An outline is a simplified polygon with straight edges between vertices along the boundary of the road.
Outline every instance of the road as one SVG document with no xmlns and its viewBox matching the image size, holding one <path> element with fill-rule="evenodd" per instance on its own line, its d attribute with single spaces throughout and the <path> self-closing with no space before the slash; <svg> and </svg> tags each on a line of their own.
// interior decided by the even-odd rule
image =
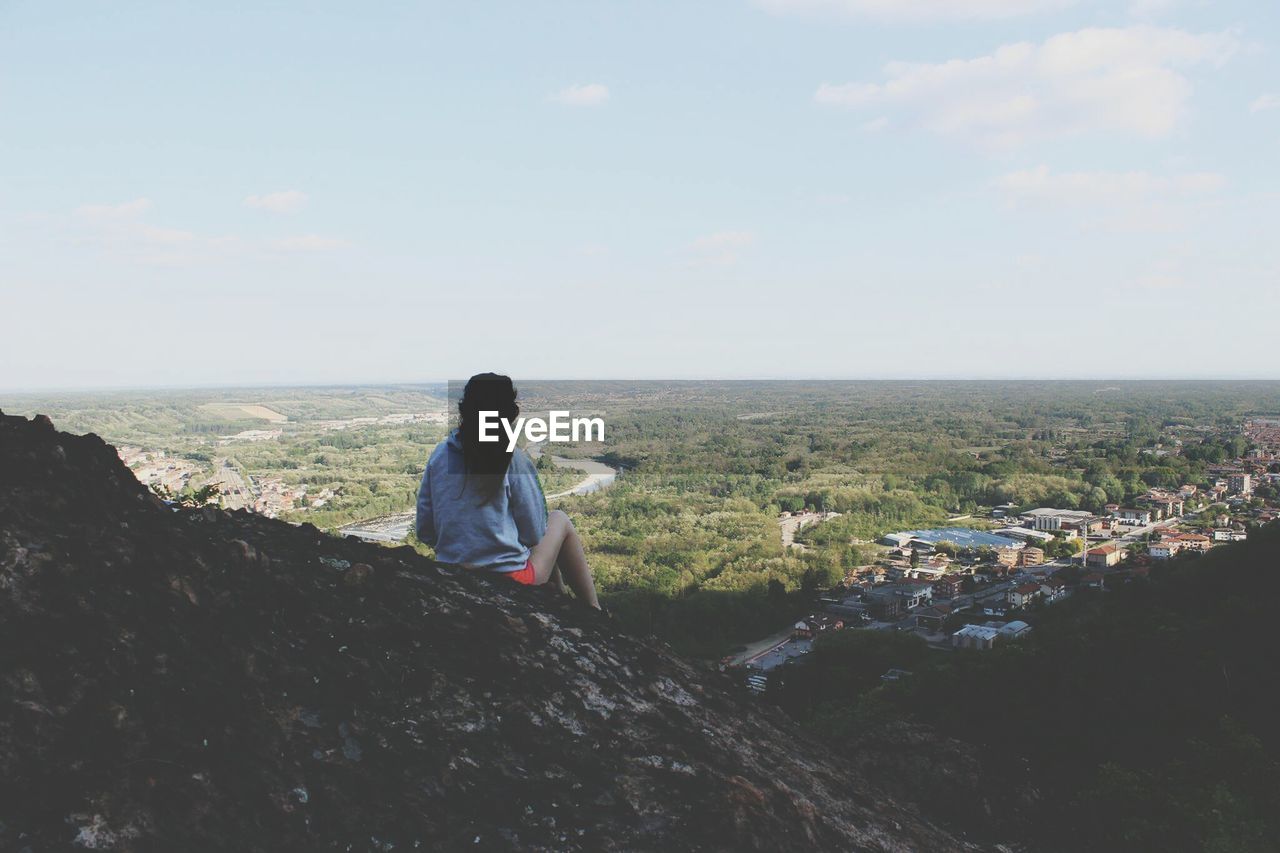
<svg viewBox="0 0 1280 853">
<path fill-rule="evenodd" d="M 1088 544 L 1089 549 L 1111 544 L 1124 548 L 1131 544 L 1142 541 L 1143 537 L 1153 531 L 1170 527 L 1189 518 L 1189 516 L 1177 517 L 1177 516 L 1140 527 L 1121 527 L 1125 531 L 1118 536 Z M 1118 528 L 1112 527 L 1113 532 Z"/>
<path fill-rule="evenodd" d="M 256 496 L 251 484 L 245 481 L 240 472 L 225 459 L 220 459 L 215 462 L 215 471 L 205 484 L 216 484 L 222 494 L 222 504 L 225 509 L 252 509 Z"/>
<path fill-rule="evenodd" d="M 807 513 L 805 514 L 796 514 L 779 519 L 779 523 L 782 546 L 784 551 L 790 548 L 795 548 L 802 551 L 808 547 L 802 543 L 795 543 L 794 538 L 796 533 L 807 524 L 814 523 L 822 518 L 818 513 Z"/>
<path fill-rule="evenodd" d="M 743 651 L 730 656 L 730 663 L 735 666 L 744 664 L 773 650 L 791 638 L 793 631 L 793 627 L 789 626 L 763 639 L 748 644 Z"/>
<path fill-rule="evenodd" d="M 416 511 L 363 521 L 339 528 L 339 533 L 345 536 L 353 536 L 368 541 L 388 543 L 402 543 L 407 535 L 416 517 Z"/>
</svg>

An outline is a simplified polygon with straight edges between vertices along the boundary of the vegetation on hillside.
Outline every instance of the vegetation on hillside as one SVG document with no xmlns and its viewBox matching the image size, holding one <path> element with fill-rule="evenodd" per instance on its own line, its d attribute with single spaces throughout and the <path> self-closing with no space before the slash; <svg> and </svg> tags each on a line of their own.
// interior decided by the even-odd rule
<svg viewBox="0 0 1280 853">
<path fill-rule="evenodd" d="M 1280 386 L 1275 383 L 1065 382 L 518 382 L 526 414 L 557 408 L 604 414 L 608 428 L 604 445 L 560 448 L 561 455 L 594 455 L 625 472 L 607 492 L 562 500 L 582 531 L 604 590 L 625 626 L 657 634 L 687 653 L 712 656 L 779 628 L 810 604 L 814 592 L 875 556 L 868 542 L 894 530 L 949 524 L 983 524 L 971 517 L 999 504 L 1099 509 L 1107 502 L 1127 502 L 1150 486 L 1200 482 L 1207 465 L 1233 457 L 1243 449 L 1238 425 L 1249 414 L 1280 411 Z M 208 466 L 221 459 L 254 478 L 277 477 L 288 484 L 335 491 L 325 506 L 286 514 L 327 528 L 411 509 L 423 464 L 445 427 L 426 424 L 357 424 L 341 430 L 321 429 L 320 421 L 441 409 L 443 386 L 348 389 L 271 389 L 25 398 L 2 401 L 6 411 L 49 413 L 63 429 L 98 432 L 109 441 L 167 450 Z M 780 511 L 831 510 L 842 515 L 801 530 L 795 540 L 807 549 L 783 551 L 777 522 Z M 548 493 L 567 489 L 579 475 L 543 464 L 539 469 Z M 281 438 L 257 442 L 226 439 L 242 429 L 282 428 Z M 285 424 L 243 418 L 257 406 L 290 418 Z"/>
</svg>

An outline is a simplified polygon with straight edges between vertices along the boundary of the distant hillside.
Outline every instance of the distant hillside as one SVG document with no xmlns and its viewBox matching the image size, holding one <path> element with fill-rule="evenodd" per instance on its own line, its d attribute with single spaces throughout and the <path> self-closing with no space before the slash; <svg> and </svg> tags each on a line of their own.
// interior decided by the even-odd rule
<svg viewBox="0 0 1280 853">
<path fill-rule="evenodd" d="M 241 851 L 470 849 L 595 850 L 975 850 L 900 805 L 817 744 L 733 695 L 718 675 L 702 673 L 662 649 L 619 634 L 607 620 L 542 592 L 448 575 L 407 548 L 385 549 L 254 516 L 208 509 L 176 513 L 159 505 L 100 439 L 56 432 L 49 421 L 0 416 L 0 849 L 229 850 Z"/>
<path fill-rule="evenodd" d="M 215 389 L 198 390 L 85 392 L 9 394 L 3 404 L 11 411 L 25 414 L 44 413 L 70 432 L 94 432 L 117 444 L 129 443 L 170 450 L 187 450 L 191 441 L 282 423 L 284 418 L 292 426 L 326 420 L 444 410 L 444 385 L 394 386 Z"/>
</svg>

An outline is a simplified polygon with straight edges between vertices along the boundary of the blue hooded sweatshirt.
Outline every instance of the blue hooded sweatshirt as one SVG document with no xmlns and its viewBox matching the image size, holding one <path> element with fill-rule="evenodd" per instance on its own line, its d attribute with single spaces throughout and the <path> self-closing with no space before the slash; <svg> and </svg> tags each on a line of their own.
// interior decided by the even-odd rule
<svg viewBox="0 0 1280 853">
<path fill-rule="evenodd" d="M 435 448 L 426 466 L 418 494 L 416 524 L 419 539 L 435 548 L 437 561 L 462 567 L 508 572 L 525 568 L 531 548 L 544 537 L 547 520 L 546 502 L 532 462 L 522 450 L 515 449 L 502 487 L 489 502 L 483 503 L 475 488 L 467 488 L 462 445 L 456 430 Z"/>
</svg>

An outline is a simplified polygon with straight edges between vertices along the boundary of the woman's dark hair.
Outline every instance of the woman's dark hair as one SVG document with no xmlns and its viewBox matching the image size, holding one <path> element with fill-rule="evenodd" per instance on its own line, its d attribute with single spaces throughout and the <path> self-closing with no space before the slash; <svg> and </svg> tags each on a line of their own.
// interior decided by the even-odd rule
<svg viewBox="0 0 1280 853">
<path fill-rule="evenodd" d="M 463 451 L 465 477 L 461 493 L 471 486 L 480 497 L 480 506 L 492 500 L 502 488 L 513 454 L 507 450 L 508 440 L 505 430 L 498 426 L 499 441 L 480 442 L 480 412 L 497 412 L 498 418 L 514 423 L 520 412 L 516 399 L 517 393 L 510 377 L 493 373 L 482 373 L 474 376 L 468 381 L 458 407 L 460 415 L 458 433 Z"/>
</svg>

